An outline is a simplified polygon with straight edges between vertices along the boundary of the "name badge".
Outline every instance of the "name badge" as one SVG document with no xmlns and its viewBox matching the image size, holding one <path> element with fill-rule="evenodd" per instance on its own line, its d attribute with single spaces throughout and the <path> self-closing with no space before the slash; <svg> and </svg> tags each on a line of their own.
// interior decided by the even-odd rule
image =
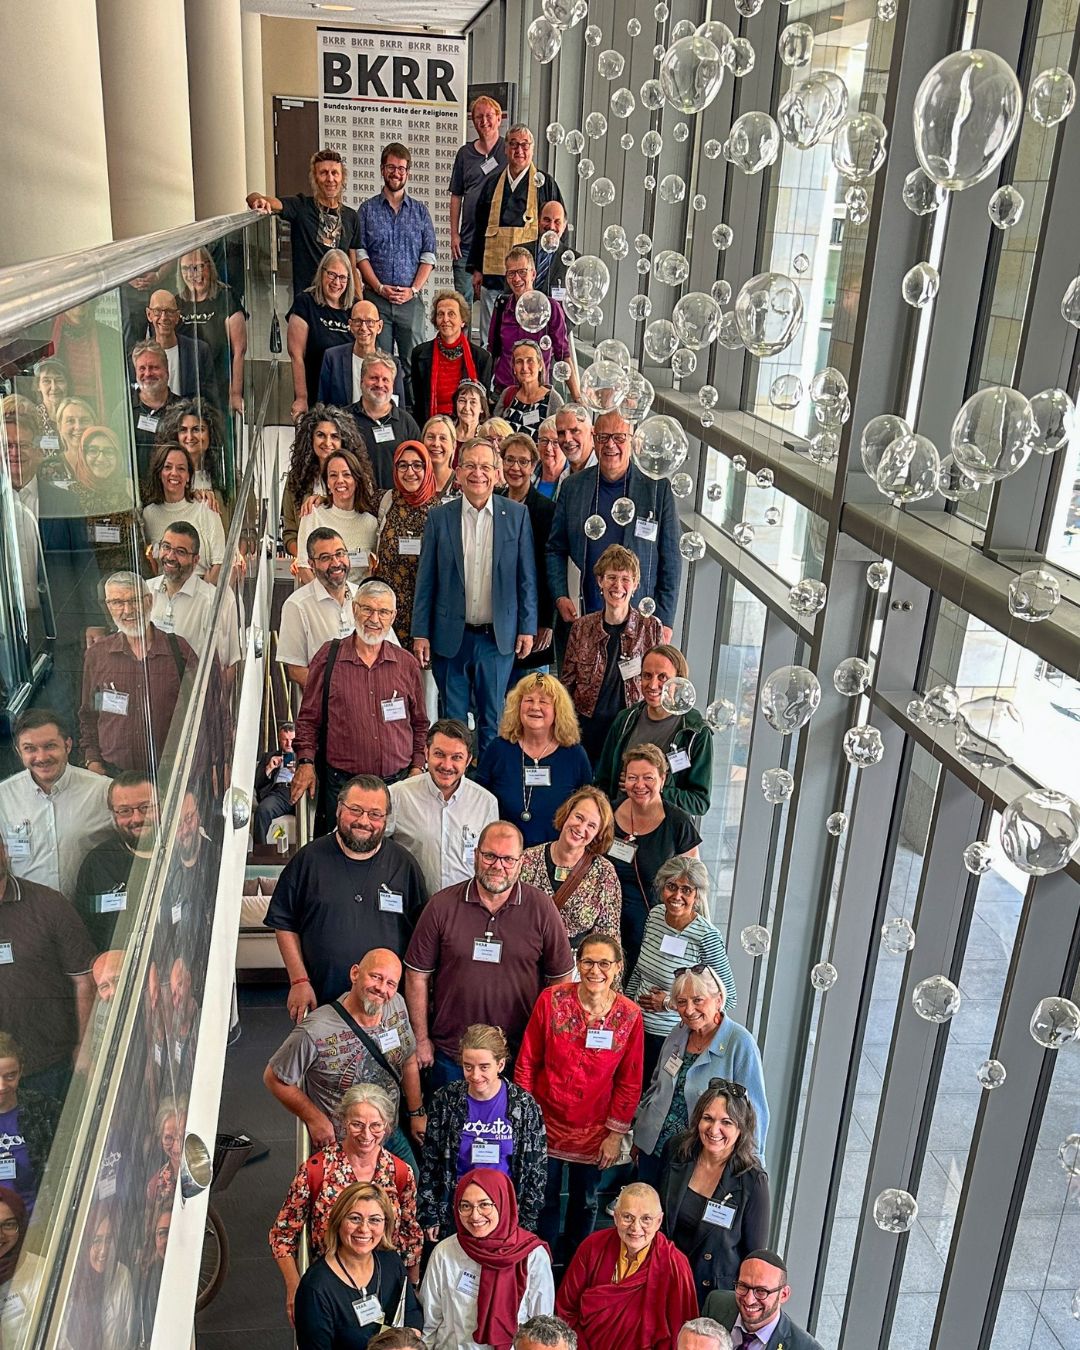
<svg viewBox="0 0 1080 1350">
<path fill-rule="evenodd" d="M 171 909 L 171 917 L 173 925 L 176 925 L 180 923 L 182 916 L 182 902 L 176 902 Z"/>
<path fill-rule="evenodd" d="M 175 633 L 175 627 L 174 616 L 167 611 L 153 620 L 154 624 L 162 631 L 166 633 Z"/>
<path fill-rule="evenodd" d="M 162 1045 L 159 1043 L 155 1043 L 153 1049 L 153 1056 L 156 1065 L 161 1066 L 163 1062 L 163 1058 Z"/>
<path fill-rule="evenodd" d="M 658 521 L 654 519 L 645 519 L 638 517 L 635 523 L 635 537 L 649 541 L 656 541 L 658 534 Z"/>
<path fill-rule="evenodd" d="M 483 173 L 487 175 L 498 167 L 498 163 L 494 156 L 490 156 L 482 162 L 480 167 Z"/>
<path fill-rule="evenodd" d="M 489 1164 L 498 1164 L 500 1160 L 500 1149 L 497 1143 L 481 1140 L 475 1140 L 471 1147 L 471 1160 L 474 1165 Z"/>
<path fill-rule="evenodd" d="M 677 957 L 685 957 L 689 940 L 685 938 L 675 935 L 665 935 L 662 939 L 660 946 L 660 952 Z"/>
<path fill-rule="evenodd" d="M 373 438 L 378 443 L 385 443 L 392 442 L 395 437 L 394 429 L 392 425 L 386 424 L 376 426 L 373 431 Z"/>
<path fill-rule="evenodd" d="M 143 412 L 139 417 L 137 426 L 139 430 L 154 432 L 156 431 L 158 423 L 157 415 Z"/>
<path fill-rule="evenodd" d="M 129 696 L 128 692 L 113 690 L 103 690 L 98 693 L 99 708 L 101 712 L 124 716 L 128 714 Z"/>
<path fill-rule="evenodd" d="M 420 556 L 422 540 L 420 537 L 400 537 L 398 543 L 398 548 L 399 556 Z"/>
<path fill-rule="evenodd" d="M 596 1028 L 589 1028 L 586 1035 L 586 1048 L 596 1050 L 611 1050 L 613 1046 L 613 1033 L 612 1029 Z"/>
<path fill-rule="evenodd" d="M 96 913 L 107 913 L 118 912 L 126 910 L 126 892 L 119 887 L 109 892 L 101 894 L 95 897 L 96 903 Z"/>
<path fill-rule="evenodd" d="M 12 964 L 14 960 L 13 953 L 12 943 L 8 942 L 0 942 L 0 964 Z"/>
<path fill-rule="evenodd" d="M 551 787 L 551 775 L 550 766 L 533 765 L 524 767 L 524 786 L 538 787 Z"/>
<path fill-rule="evenodd" d="M 468 827 L 463 827 L 462 842 L 463 864 L 470 874 L 475 870 L 475 855 L 478 842 L 476 834 Z"/>
<path fill-rule="evenodd" d="M 385 722 L 391 722 L 401 720 L 405 720 L 407 715 L 405 701 L 403 696 L 381 700 L 382 717 Z"/>
<path fill-rule="evenodd" d="M 97 1196 L 99 1200 L 104 1200 L 112 1197 L 116 1193 L 117 1179 L 115 1172 L 113 1172 L 100 1178 L 97 1185 Z"/>
<path fill-rule="evenodd" d="M 460 1274 L 456 1286 L 457 1291 L 471 1297 L 478 1297 L 480 1278 L 479 1273 L 463 1269 Z"/>
<path fill-rule="evenodd" d="M 29 833 L 29 826 L 22 827 L 3 831 L 8 854 L 11 861 L 28 860 L 31 855 Z"/>
<path fill-rule="evenodd" d="M 682 1057 L 676 1052 L 672 1052 L 663 1066 L 664 1071 L 673 1077 L 677 1076 L 682 1066 Z"/>
<path fill-rule="evenodd" d="M 349 552 L 350 566 L 354 568 L 360 568 L 368 566 L 368 554 L 362 549 Z"/>
<path fill-rule="evenodd" d="M 704 1222 L 726 1229 L 731 1227 L 735 1214 L 735 1206 L 710 1199 L 705 1207 Z"/>
<path fill-rule="evenodd" d="M 45 434 L 40 437 L 39 444 L 41 449 L 47 451 L 55 451 L 60 449 L 59 437 L 55 434 Z"/>
<path fill-rule="evenodd" d="M 20 1317 L 24 1314 L 26 1307 L 23 1297 L 17 1292 L 10 1292 L 0 1300 L 0 1319 L 8 1317 Z"/>
<path fill-rule="evenodd" d="M 379 893 L 379 911 L 403 914 L 403 894 L 386 889 L 381 889 Z"/>
<path fill-rule="evenodd" d="M 0 1180 L 11 1180 L 15 1178 L 16 1174 L 16 1160 L 11 1155 L 0 1157 Z"/>
<path fill-rule="evenodd" d="M 618 665 L 621 677 L 626 680 L 640 676 L 642 671 L 642 657 L 639 655 L 619 660 Z"/>
<path fill-rule="evenodd" d="M 495 964 L 501 963 L 502 942 L 498 940 L 474 939 L 473 960 L 479 962 Z"/>
<path fill-rule="evenodd" d="M 565 286 L 552 286 L 550 294 L 550 298 L 561 303 L 566 299 L 567 292 Z"/>
<path fill-rule="evenodd" d="M 121 532 L 119 526 L 97 524 L 94 528 L 94 537 L 96 542 L 107 543 L 121 543 Z"/>
<path fill-rule="evenodd" d="M 625 863 L 632 863 L 636 855 L 636 844 L 624 840 L 614 839 L 608 851 L 608 856 Z"/>
<path fill-rule="evenodd" d="M 378 1032 L 376 1038 L 380 1048 L 384 1053 L 395 1050 L 400 1048 L 401 1044 L 400 1036 L 397 1030 L 391 1027 Z"/>
<path fill-rule="evenodd" d="M 522 416 L 522 421 L 524 425 L 535 425 L 539 423 L 540 419 L 540 408 L 532 407 L 526 410 Z"/>
<path fill-rule="evenodd" d="M 353 1301 L 352 1306 L 357 1323 L 361 1326 L 366 1326 L 376 1322 L 383 1322 L 383 1310 L 379 1300 L 372 1295 L 361 1298 Z"/>
<path fill-rule="evenodd" d="M 689 754 L 684 748 L 677 751 L 669 752 L 667 756 L 670 768 L 672 772 L 678 772 L 682 770 L 689 769 L 691 765 Z"/>
</svg>

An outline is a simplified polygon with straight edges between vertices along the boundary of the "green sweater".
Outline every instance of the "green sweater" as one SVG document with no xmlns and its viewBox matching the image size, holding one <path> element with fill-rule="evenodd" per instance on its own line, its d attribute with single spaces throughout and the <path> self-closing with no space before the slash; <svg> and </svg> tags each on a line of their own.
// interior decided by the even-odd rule
<svg viewBox="0 0 1080 1350">
<path fill-rule="evenodd" d="M 700 817 L 707 813 L 711 803 L 713 750 L 711 732 L 699 712 L 691 711 L 681 717 L 668 748 L 669 756 L 685 749 L 690 761 L 689 767 L 668 774 L 662 794 L 663 800 L 681 809 L 690 815 Z M 611 724 L 596 769 L 595 782 L 614 803 L 619 793 L 618 787 L 623 751 L 644 704 L 640 702 L 620 712 Z"/>
</svg>

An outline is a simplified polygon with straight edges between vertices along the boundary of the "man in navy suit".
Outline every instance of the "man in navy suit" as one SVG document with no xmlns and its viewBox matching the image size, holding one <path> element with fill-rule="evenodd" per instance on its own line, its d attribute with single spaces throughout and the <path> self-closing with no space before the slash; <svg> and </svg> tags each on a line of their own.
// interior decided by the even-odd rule
<svg viewBox="0 0 1080 1350">
<path fill-rule="evenodd" d="M 359 300 L 351 308 L 349 326 L 353 339 L 352 347 L 342 342 L 327 349 L 323 356 L 317 400 L 333 406 L 345 408 L 360 402 L 362 396 L 361 383 L 361 366 L 364 357 L 375 353 L 377 339 L 383 328 L 383 320 L 371 300 Z M 399 368 L 394 381 L 392 399 L 400 408 L 404 402 L 404 382 Z"/>
<path fill-rule="evenodd" d="M 680 524 L 669 481 L 648 478 L 631 462 L 632 429 L 626 418 L 616 410 L 602 413 L 596 420 L 593 439 L 598 465 L 571 474 L 561 485 L 547 548 L 547 576 L 559 616 L 568 624 L 580 615 L 604 608 L 593 568 L 601 553 L 611 544 L 621 544 L 638 556 L 641 569 L 640 595 L 653 597 L 663 629 L 662 641 L 670 643 L 681 579 Z M 613 503 L 620 498 L 629 498 L 635 506 L 634 518 L 623 527 L 612 518 Z M 581 573 L 581 605 L 569 591 L 567 562 L 573 561 Z M 606 529 L 595 541 L 584 534 L 585 521 L 594 514 L 605 520 Z"/>
<path fill-rule="evenodd" d="M 165 352 L 169 373 L 169 387 L 172 393 L 183 398 L 204 398 L 218 408 L 222 408 L 212 354 L 208 344 L 200 338 L 178 335 L 177 330 L 182 318 L 175 295 L 168 290 L 160 289 L 152 293 L 145 313 L 153 332 L 154 339 Z"/>
<path fill-rule="evenodd" d="M 734 1350 L 822 1350 L 821 1344 L 807 1332 L 793 1323 L 781 1307 L 791 1295 L 785 1263 L 778 1254 L 767 1249 L 757 1249 L 741 1261 L 734 1292 L 714 1290 L 706 1297 L 702 1311 L 704 1316 L 713 1319 L 729 1330 Z"/>
<path fill-rule="evenodd" d="M 478 756 L 496 735 L 512 664 L 530 654 L 537 629 L 537 579 L 532 532 L 526 506 L 493 494 L 497 474 L 495 454 L 489 443 L 473 439 L 462 446 L 456 472 L 462 495 L 429 512 L 423 536 L 412 618 L 413 651 L 424 668 L 431 664 L 442 701 L 442 716 L 465 721 L 472 701 L 477 709 Z"/>
</svg>

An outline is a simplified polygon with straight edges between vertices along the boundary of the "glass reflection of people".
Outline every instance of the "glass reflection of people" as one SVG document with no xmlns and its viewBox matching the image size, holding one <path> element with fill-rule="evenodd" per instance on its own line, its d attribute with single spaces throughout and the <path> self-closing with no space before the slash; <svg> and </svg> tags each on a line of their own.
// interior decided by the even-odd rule
<svg viewBox="0 0 1080 1350">
<path fill-rule="evenodd" d="M 184 519 L 198 530 L 201 543 L 197 574 L 210 585 L 216 584 L 225 552 L 225 531 L 219 514 L 201 501 L 195 500 L 193 487 L 194 465 L 189 452 L 177 445 L 160 444 L 154 451 L 143 487 L 143 524 L 148 543 L 153 546 L 158 545 L 168 526 Z"/>
<path fill-rule="evenodd" d="M 167 1020 L 167 1038 L 177 1078 L 183 1082 L 185 1061 L 189 1067 L 193 1063 L 195 1048 L 195 1030 L 199 1013 L 199 1007 L 193 993 L 193 981 L 191 968 L 184 958 L 177 956 L 170 967 L 168 1004 L 166 1008 Z"/>
<path fill-rule="evenodd" d="M 94 409 L 85 399 L 69 396 L 60 403 L 56 412 L 56 425 L 59 441 L 58 449 L 43 460 L 39 472 L 40 480 L 50 482 L 63 489 L 70 489 L 74 483 L 76 458 L 83 435 L 87 428 L 99 421 Z"/>
<path fill-rule="evenodd" d="M 154 1132 L 165 1158 L 164 1163 L 151 1177 L 147 1185 L 147 1200 L 155 1207 L 167 1205 L 172 1202 L 178 1180 L 187 1120 L 187 1098 L 165 1098 L 158 1110 Z"/>
<path fill-rule="evenodd" d="M 153 1212 L 150 1231 L 141 1263 L 142 1267 L 138 1290 L 138 1330 L 140 1337 L 139 1345 L 150 1346 L 154 1326 L 165 1255 L 170 1234 L 172 1205 L 171 1201 L 167 1204 L 159 1204 Z"/>
<path fill-rule="evenodd" d="M 61 1108 L 61 1102 L 44 1094 L 20 1087 L 22 1075 L 22 1056 L 14 1038 L 0 1030 L 0 1179 L 5 1187 L 17 1193 L 26 1209 L 27 1218 L 31 1214 L 43 1179 Z"/>
<path fill-rule="evenodd" d="M 18 1192 L 9 1185 L 0 1183 L 0 1344 L 11 1346 L 17 1345 L 29 1312 L 33 1308 L 45 1267 L 40 1257 L 23 1246 L 31 1217 Z"/>
<path fill-rule="evenodd" d="M 245 312 L 232 289 L 221 280 L 211 254 L 203 247 L 182 255 L 179 261 L 176 300 L 187 334 L 205 342 L 209 347 L 219 387 L 228 387 L 230 410 L 243 412 L 243 382 L 244 358 L 247 347 L 247 328 Z"/>
<path fill-rule="evenodd" d="M 128 464 L 128 456 L 114 432 L 102 426 L 89 426 L 83 433 L 75 458 L 74 477 L 70 490 L 85 518 L 88 549 L 94 562 L 94 579 L 97 583 L 115 571 L 133 566 L 143 553 L 142 521 L 136 507 L 136 495 Z M 92 639 L 105 635 L 104 612 L 89 615 Z"/>
<path fill-rule="evenodd" d="M 61 1337 L 62 1350 L 130 1350 L 134 1325 L 134 1303 L 131 1276 L 127 1267 L 118 1258 L 116 1220 L 111 1206 L 102 1202 L 94 1206 L 88 1221 L 78 1267 L 73 1283 L 65 1327 Z"/>
<path fill-rule="evenodd" d="M 68 373 L 62 362 L 54 358 L 45 358 L 34 366 L 34 391 L 37 397 L 37 406 L 43 430 L 41 445 L 46 452 L 59 450 L 60 444 L 56 426 L 56 416 L 59 405 L 67 397 L 70 387 Z"/>
<path fill-rule="evenodd" d="M 158 825 L 158 802 L 153 784 L 144 770 L 131 770 L 118 775 L 108 784 L 107 803 L 114 827 L 110 835 L 87 853 L 79 870 L 73 897 L 74 906 L 86 924 L 98 952 L 111 948 L 114 933 L 129 905 L 138 899 L 133 893 L 133 875 L 138 883 L 140 861 L 145 864 L 154 854 Z"/>
</svg>

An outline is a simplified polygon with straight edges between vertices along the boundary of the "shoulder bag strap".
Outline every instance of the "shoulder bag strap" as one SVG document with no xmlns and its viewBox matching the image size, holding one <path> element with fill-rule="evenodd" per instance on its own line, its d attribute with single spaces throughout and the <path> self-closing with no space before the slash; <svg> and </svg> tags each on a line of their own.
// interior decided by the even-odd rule
<svg viewBox="0 0 1080 1350">
<path fill-rule="evenodd" d="M 317 763 L 317 771 L 325 775 L 326 765 L 330 691 L 332 673 L 338 656 L 342 639 L 336 638 L 331 641 L 324 673 L 321 714 L 316 755 Z"/>
<path fill-rule="evenodd" d="M 579 886 L 592 865 L 595 855 L 586 852 L 575 866 L 571 870 L 554 895 L 554 902 L 560 912 Z"/>
<path fill-rule="evenodd" d="M 387 1071 L 397 1085 L 401 1086 L 401 1076 L 393 1067 L 386 1058 L 381 1049 L 368 1033 L 351 1015 L 340 1000 L 333 1002 L 334 1010 L 354 1033 L 376 1061 Z"/>
</svg>

